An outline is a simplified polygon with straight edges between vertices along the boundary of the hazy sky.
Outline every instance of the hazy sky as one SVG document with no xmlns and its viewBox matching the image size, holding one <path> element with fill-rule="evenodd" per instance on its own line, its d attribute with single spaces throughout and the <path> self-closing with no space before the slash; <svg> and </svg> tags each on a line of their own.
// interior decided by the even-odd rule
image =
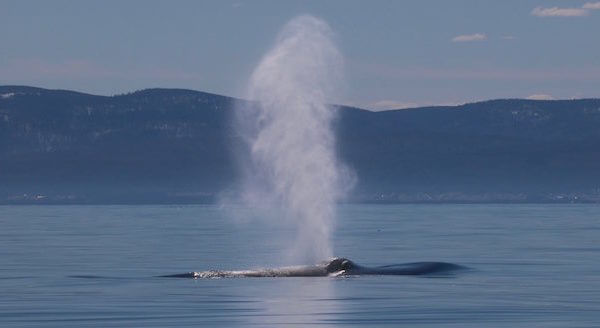
<svg viewBox="0 0 600 328">
<path fill-rule="evenodd" d="M 242 96 L 245 82 L 256 64 L 272 44 L 280 28 L 290 19 L 301 14 L 311 14 L 328 22 L 337 35 L 337 42 L 345 57 L 346 93 L 338 102 L 371 108 L 403 107 L 415 105 L 459 103 L 483 99 L 516 97 L 559 98 L 600 97 L 600 1 L 559 0 L 503 1 L 467 0 L 369 1 L 329 0 L 309 1 L 53 1 L 0 0 L 0 85 L 13 84 L 69 89 L 104 95 L 123 93 L 150 87 L 169 87 L 186 88 L 234 96 Z"/>
</svg>

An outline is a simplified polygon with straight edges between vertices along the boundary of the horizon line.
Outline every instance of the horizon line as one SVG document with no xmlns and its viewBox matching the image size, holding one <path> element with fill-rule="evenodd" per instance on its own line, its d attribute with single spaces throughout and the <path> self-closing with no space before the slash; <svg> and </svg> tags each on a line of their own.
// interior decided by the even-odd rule
<svg viewBox="0 0 600 328">
<path fill-rule="evenodd" d="M 467 105 L 495 101 L 504 101 L 515 100 L 535 102 L 550 102 L 567 101 L 590 100 L 600 100 L 600 97 L 579 98 L 545 99 L 531 99 L 514 97 L 516 98 L 495 98 L 480 100 L 467 101 L 463 103 L 451 104 L 435 104 L 410 107 L 397 108 L 381 109 L 362 107 L 351 104 L 331 104 L 332 106 L 352 108 L 362 110 L 373 112 L 383 112 L 405 110 L 414 110 L 419 109 L 459 107 Z M 102 95 L 83 91 L 68 89 L 42 87 L 27 85 L 14 85 L 8 84 L 6 85 L 0 85 L 0 88 L 25 88 L 38 89 L 48 91 L 59 91 L 75 93 L 89 96 L 111 98 L 125 96 L 145 91 L 156 90 L 181 91 L 201 93 L 243 101 L 252 101 L 252 100 L 240 98 L 233 96 L 193 89 L 172 87 L 149 87 L 121 93 L 109 95 Z"/>
</svg>

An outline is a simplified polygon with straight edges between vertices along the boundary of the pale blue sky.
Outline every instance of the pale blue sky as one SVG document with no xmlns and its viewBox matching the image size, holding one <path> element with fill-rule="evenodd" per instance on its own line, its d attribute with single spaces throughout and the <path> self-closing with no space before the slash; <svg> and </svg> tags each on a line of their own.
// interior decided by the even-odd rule
<svg viewBox="0 0 600 328">
<path fill-rule="evenodd" d="M 108 95 L 152 87 L 172 87 L 193 89 L 234 96 L 242 96 L 246 79 L 263 54 L 272 44 L 280 28 L 290 19 L 301 14 L 312 14 L 328 22 L 337 35 L 337 42 L 346 59 L 346 92 L 338 102 L 371 108 L 400 107 L 413 105 L 448 104 L 495 98 L 539 96 L 558 98 L 600 97 L 600 0 L 573 0 L 487 1 L 483 0 L 353 1 L 345 0 L 295 1 L 53 1 L 0 0 L 0 84 L 20 84 L 54 88 L 72 89 L 91 93 Z"/>
</svg>

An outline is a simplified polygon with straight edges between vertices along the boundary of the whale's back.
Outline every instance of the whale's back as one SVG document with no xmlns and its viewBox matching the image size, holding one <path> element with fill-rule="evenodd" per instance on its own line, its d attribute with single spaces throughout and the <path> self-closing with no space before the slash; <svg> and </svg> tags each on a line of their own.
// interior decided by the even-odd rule
<svg viewBox="0 0 600 328">
<path fill-rule="evenodd" d="M 191 278 L 195 279 L 204 278 L 224 278 L 247 277 L 314 277 L 337 276 L 362 275 L 418 275 L 441 274 L 449 273 L 466 268 L 452 263 L 442 262 L 418 262 L 372 267 L 365 267 L 358 265 L 346 258 L 334 258 L 316 265 L 298 266 L 249 270 L 236 270 L 232 271 L 220 270 L 212 270 L 196 272 L 189 272 L 180 274 L 166 275 L 161 277 L 184 278 Z"/>
</svg>

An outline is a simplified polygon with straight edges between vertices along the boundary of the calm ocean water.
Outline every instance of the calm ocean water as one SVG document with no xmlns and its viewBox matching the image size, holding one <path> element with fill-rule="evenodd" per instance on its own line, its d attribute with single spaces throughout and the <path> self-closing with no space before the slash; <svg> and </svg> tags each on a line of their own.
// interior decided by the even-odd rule
<svg viewBox="0 0 600 328">
<path fill-rule="evenodd" d="M 600 327 L 600 205 L 345 205 L 340 207 L 340 216 L 333 242 L 336 254 L 365 265 L 380 265 L 419 261 L 443 261 L 469 266 L 472 270 L 445 277 L 377 276 L 291 278 L 173 279 L 154 276 L 210 269 L 242 269 L 290 264 L 282 250 L 289 247 L 292 231 L 284 225 L 267 225 L 251 218 L 256 215 L 248 209 L 224 209 L 213 206 L 0 206 L 0 327 L 95 327 L 274 326 L 327 326 L 490 327 Z"/>
</svg>

